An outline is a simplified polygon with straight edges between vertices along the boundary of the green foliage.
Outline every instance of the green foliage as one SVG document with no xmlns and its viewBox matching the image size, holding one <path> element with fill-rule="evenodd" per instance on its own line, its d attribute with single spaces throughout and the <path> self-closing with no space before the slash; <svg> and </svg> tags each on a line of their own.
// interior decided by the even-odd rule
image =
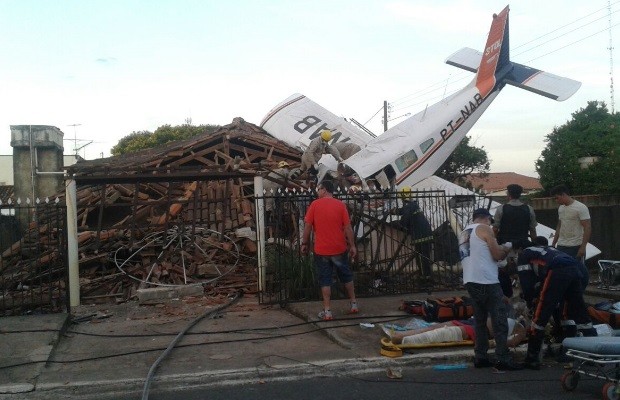
<svg viewBox="0 0 620 400">
<path fill-rule="evenodd" d="M 136 152 L 143 149 L 152 148 L 174 141 L 189 139 L 198 135 L 213 132 L 220 127 L 216 125 L 205 125 L 195 126 L 188 124 L 178 126 L 164 125 L 156 129 L 155 132 L 143 131 L 134 132 L 120 139 L 119 141 L 111 150 L 112 155 L 118 155 Z"/>
<path fill-rule="evenodd" d="M 566 184 L 571 190 L 571 194 L 616 194 L 620 193 L 620 130 L 620 117 L 618 113 L 610 114 L 604 102 L 590 101 L 587 106 L 572 114 L 573 119 L 561 126 L 555 128 L 545 139 L 547 144 L 540 157 L 536 162 L 536 169 L 540 177 L 540 181 L 546 193 L 553 187 L 560 184 Z M 587 168 L 580 168 L 579 159 L 583 157 L 596 157 L 599 159 Z"/>
<path fill-rule="evenodd" d="M 459 144 L 453 153 L 449 156 L 436 173 L 440 177 L 451 182 L 455 182 L 462 185 L 466 184 L 463 178 L 472 173 L 479 173 L 484 174 L 488 173 L 490 166 L 486 150 L 482 147 L 469 146 L 469 142 L 470 138 L 466 136 Z"/>
</svg>

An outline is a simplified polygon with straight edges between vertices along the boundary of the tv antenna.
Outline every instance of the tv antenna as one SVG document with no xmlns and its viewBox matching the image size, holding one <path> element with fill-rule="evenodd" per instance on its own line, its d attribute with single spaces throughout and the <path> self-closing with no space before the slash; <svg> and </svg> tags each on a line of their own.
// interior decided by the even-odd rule
<svg viewBox="0 0 620 400">
<path fill-rule="evenodd" d="M 77 127 L 82 125 L 77 123 L 67 125 L 73 127 L 74 133 L 74 138 L 72 139 L 64 139 L 67 140 L 73 140 L 74 144 L 74 149 L 73 149 L 76 159 L 79 155 L 79 151 L 94 142 L 92 140 L 80 139 L 77 138 L 76 129 Z M 83 142 L 88 142 L 78 147 L 78 141 Z"/>
</svg>

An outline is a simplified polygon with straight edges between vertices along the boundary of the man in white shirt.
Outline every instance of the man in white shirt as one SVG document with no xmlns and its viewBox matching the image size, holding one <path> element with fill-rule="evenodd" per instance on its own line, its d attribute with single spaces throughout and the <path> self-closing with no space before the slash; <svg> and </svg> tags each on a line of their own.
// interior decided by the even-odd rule
<svg viewBox="0 0 620 400">
<path fill-rule="evenodd" d="M 497 358 L 495 369 L 505 371 L 522 369 L 523 366 L 514 362 L 510 354 L 507 343 L 508 332 L 507 311 L 504 301 L 504 296 L 499 282 L 497 262 L 505 258 L 510 250 L 509 246 L 499 246 L 491 226 L 493 218 L 487 209 L 479 208 L 473 212 L 472 223 L 465 227 L 459 238 L 459 249 L 463 270 L 463 282 L 473 302 L 475 325 L 474 367 L 480 368 L 493 366 L 487 355 L 489 347 L 489 334 L 486 327 L 487 319 L 490 316 L 496 341 L 495 353 Z"/>
<path fill-rule="evenodd" d="M 585 290 L 589 280 L 589 274 L 585 265 L 585 259 L 586 247 L 591 235 L 591 220 L 589 211 L 586 205 L 572 198 L 568 188 L 564 185 L 560 185 L 551 189 L 550 194 L 555 197 L 557 203 L 559 204 L 558 213 L 559 218 L 555 234 L 552 242 L 552 246 L 563 252 L 576 258 L 579 263 L 579 270 L 582 275 L 581 280 L 582 286 Z"/>
</svg>

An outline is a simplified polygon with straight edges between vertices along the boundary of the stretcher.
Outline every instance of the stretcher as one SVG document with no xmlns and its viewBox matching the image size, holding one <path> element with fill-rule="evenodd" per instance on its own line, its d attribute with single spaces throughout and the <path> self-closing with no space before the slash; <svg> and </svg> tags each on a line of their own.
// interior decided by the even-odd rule
<svg viewBox="0 0 620 400">
<path fill-rule="evenodd" d="M 402 356 L 404 351 L 414 349 L 418 349 L 436 347 L 444 347 L 467 346 L 473 346 L 475 341 L 469 340 L 458 341 L 450 342 L 443 342 L 420 344 L 394 344 L 389 338 L 383 337 L 381 340 L 381 351 L 380 353 L 384 356 L 393 358 Z"/>
<path fill-rule="evenodd" d="M 597 337 L 581 337 L 567 338 L 561 343 L 567 351 L 566 355 L 574 359 L 571 370 L 562 375 L 561 380 L 562 388 L 567 391 L 573 391 L 577 386 L 581 375 L 601 379 L 605 382 L 602 388 L 602 398 L 606 400 L 616 400 L 620 399 L 620 336 L 601 336 Z M 620 331 L 615 330 L 613 334 L 620 334 Z"/>
</svg>

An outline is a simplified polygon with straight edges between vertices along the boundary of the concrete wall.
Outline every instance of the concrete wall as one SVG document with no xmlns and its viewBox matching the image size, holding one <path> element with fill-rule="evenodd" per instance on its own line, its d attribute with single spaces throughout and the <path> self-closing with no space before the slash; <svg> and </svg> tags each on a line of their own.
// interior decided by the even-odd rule
<svg viewBox="0 0 620 400">
<path fill-rule="evenodd" d="M 37 174 L 37 172 L 63 172 L 63 133 L 57 127 L 42 125 L 11 125 L 11 145 L 13 149 L 13 160 L 14 186 L 15 196 L 23 200 L 28 199 L 44 198 L 59 192 L 63 186 L 63 174 Z"/>
</svg>

